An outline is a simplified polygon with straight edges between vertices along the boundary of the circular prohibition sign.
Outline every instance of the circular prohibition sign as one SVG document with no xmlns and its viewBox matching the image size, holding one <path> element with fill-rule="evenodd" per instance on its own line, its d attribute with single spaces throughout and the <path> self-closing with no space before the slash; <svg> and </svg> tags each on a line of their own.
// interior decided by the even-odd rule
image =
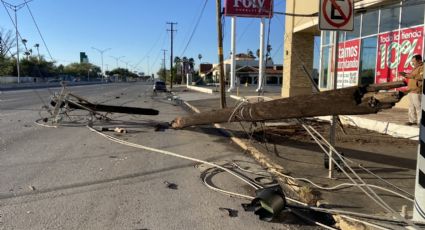
<svg viewBox="0 0 425 230">
<path fill-rule="evenodd" d="M 331 25 L 335 27 L 342 27 L 346 25 L 349 22 L 352 15 L 352 5 L 351 0 L 345 0 L 349 5 L 349 12 L 347 16 L 342 10 L 341 7 L 336 1 L 337 0 L 324 0 L 322 6 L 322 10 L 324 10 L 324 12 L 323 14 L 327 22 Z M 336 11 L 340 14 L 343 19 L 343 21 L 339 23 L 332 21 L 335 19 L 331 19 L 327 13 L 326 8 L 327 4 L 329 4 L 329 3 L 334 7 Z"/>
</svg>

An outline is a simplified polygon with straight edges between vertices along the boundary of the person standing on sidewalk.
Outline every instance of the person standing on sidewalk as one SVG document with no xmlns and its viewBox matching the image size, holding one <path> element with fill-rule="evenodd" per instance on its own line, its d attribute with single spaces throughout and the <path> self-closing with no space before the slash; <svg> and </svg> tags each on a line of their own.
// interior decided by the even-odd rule
<svg viewBox="0 0 425 230">
<path fill-rule="evenodd" d="M 405 124 L 410 126 L 419 124 L 421 115 L 421 100 L 422 94 L 421 92 L 422 88 L 423 74 L 424 68 L 421 55 L 418 54 L 413 56 L 412 61 L 413 68 L 412 72 L 408 74 L 404 72 L 399 73 L 408 80 L 408 87 L 407 91 L 409 100 L 409 106 L 408 113 L 409 121 Z"/>
</svg>

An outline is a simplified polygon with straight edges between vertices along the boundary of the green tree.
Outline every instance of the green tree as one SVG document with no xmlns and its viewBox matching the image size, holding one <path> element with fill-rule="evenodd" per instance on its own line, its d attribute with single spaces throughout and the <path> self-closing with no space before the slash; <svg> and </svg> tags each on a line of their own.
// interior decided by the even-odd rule
<svg viewBox="0 0 425 230">
<path fill-rule="evenodd" d="M 112 76 L 118 77 L 118 78 L 122 80 L 124 79 L 128 80 L 133 79 L 138 79 L 139 77 L 139 75 L 129 71 L 128 69 L 122 68 L 117 68 L 107 72 L 107 75 Z"/>
<path fill-rule="evenodd" d="M 64 67 L 64 73 L 70 75 L 76 76 L 84 78 L 87 78 L 89 71 L 90 73 L 90 77 L 99 77 L 99 73 L 101 72 L 100 67 L 94 65 L 90 63 L 72 63 Z"/>
<path fill-rule="evenodd" d="M 54 62 L 51 62 L 47 61 L 43 58 L 38 59 L 38 57 L 32 56 L 28 56 L 28 58 L 24 59 L 20 62 L 21 74 L 24 76 L 37 77 L 41 78 L 48 77 L 52 77 L 58 74 L 58 72 L 57 67 L 56 67 Z"/>
<path fill-rule="evenodd" d="M 5 57 L 0 57 L 0 76 L 14 75 L 13 74 L 13 69 L 15 65 L 13 63 L 13 59 Z"/>
<path fill-rule="evenodd" d="M 165 82 L 167 82 L 168 79 L 169 81 L 170 71 L 168 70 L 164 70 L 164 68 L 160 68 L 157 73 L 157 77 L 158 75 L 160 79 L 161 80 Z"/>
</svg>

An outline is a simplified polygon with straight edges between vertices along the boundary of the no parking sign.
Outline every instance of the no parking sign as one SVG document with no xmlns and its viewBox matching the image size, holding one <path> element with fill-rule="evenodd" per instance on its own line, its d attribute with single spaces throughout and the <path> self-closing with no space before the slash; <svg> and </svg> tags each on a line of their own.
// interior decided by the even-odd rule
<svg viewBox="0 0 425 230">
<path fill-rule="evenodd" d="M 332 30 L 337 31 L 335 30 L 352 31 L 354 28 L 354 7 L 353 0 L 320 0 L 319 13 L 319 30 Z"/>
</svg>

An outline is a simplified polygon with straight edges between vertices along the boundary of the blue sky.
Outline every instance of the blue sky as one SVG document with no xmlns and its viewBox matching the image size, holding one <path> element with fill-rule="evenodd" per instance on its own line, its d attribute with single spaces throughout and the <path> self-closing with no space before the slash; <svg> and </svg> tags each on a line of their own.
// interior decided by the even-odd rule
<svg viewBox="0 0 425 230">
<path fill-rule="evenodd" d="M 100 54 L 90 47 L 102 49 L 111 48 L 104 56 L 105 69 L 112 69 L 116 67 L 116 61 L 109 56 L 119 57 L 124 56 L 123 60 L 137 66 L 137 71 L 156 73 L 162 63 L 162 49 L 170 50 L 170 34 L 166 31 L 167 27 L 166 22 L 177 22 L 174 47 L 174 56 L 180 56 L 182 53 L 204 4 L 204 0 L 70 0 L 33 0 L 29 5 L 54 59 L 59 63 L 66 64 L 79 61 L 79 51 L 86 52 L 91 62 L 100 66 Z M 217 63 L 217 38 L 214 0 L 208 0 L 205 10 L 193 39 L 183 56 L 193 57 L 198 65 L 198 53 L 203 55 L 202 62 Z M 246 52 L 248 48 L 254 51 L 259 47 L 259 37 L 260 19 L 238 18 L 237 23 L 237 53 Z M 40 53 L 48 58 L 47 52 L 38 34 L 27 8 L 22 8 L 18 13 L 18 28 L 23 38 L 27 39 L 29 47 L 36 43 L 40 43 Z M 276 14 L 270 23 L 270 43 L 273 49 L 271 53 L 276 63 L 282 63 L 284 28 L 284 17 Z M 224 25 L 224 48 L 225 58 L 230 54 L 230 18 L 226 18 Z M 13 30 L 13 25 L 2 5 L 0 5 L 0 27 Z M 285 0 L 275 0 L 275 11 L 284 11 Z M 24 0 L 6 0 L 12 4 L 21 4 Z M 169 51 L 167 57 L 167 68 L 169 68 Z M 119 62 L 120 67 L 126 67 L 125 63 Z M 13 15 L 13 11 L 9 11 Z"/>
</svg>

